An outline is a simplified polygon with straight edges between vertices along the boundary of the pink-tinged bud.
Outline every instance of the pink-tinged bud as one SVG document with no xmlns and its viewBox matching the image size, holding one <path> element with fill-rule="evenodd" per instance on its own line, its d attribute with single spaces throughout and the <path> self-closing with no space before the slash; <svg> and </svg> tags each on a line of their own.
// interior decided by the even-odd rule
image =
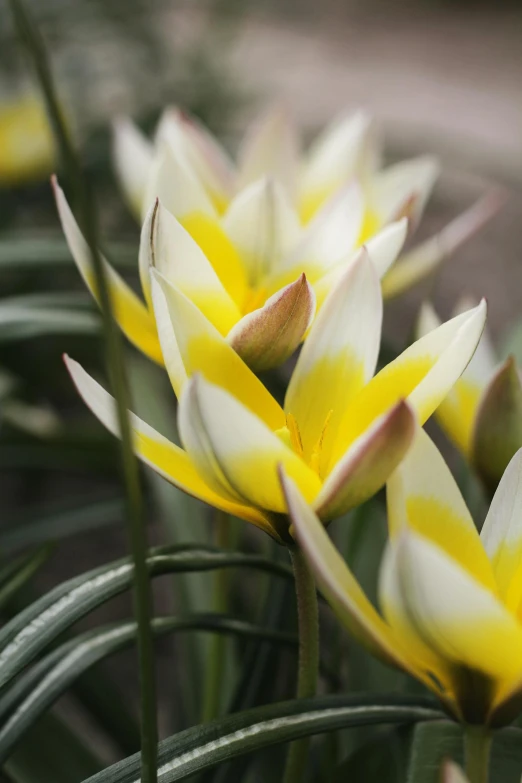
<svg viewBox="0 0 522 783">
<path fill-rule="evenodd" d="M 522 386 L 520 377 L 513 357 L 509 357 L 500 368 L 490 382 L 483 394 L 477 413 L 474 429 L 471 457 L 474 466 L 483 481 L 490 490 L 494 491 L 508 464 L 515 453 L 522 445 Z"/>
<path fill-rule="evenodd" d="M 229 343 L 251 369 L 258 371 L 265 370 L 278 366 L 291 356 L 301 342 L 314 317 L 315 309 L 315 294 L 303 273 L 294 283 L 288 285 L 269 298 L 263 307 L 244 316 L 233 328 L 227 338 Z"/>
</svg>

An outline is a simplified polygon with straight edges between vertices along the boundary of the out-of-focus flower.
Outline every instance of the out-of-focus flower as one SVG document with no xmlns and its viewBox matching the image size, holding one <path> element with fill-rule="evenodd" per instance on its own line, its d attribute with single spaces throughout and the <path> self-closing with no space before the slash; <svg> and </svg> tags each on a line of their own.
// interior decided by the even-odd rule
<svg viewBox="0 0 522 783">
<path fill-rule="evenodd" d="M 30 93 L 26 93 L 18 97 L 0 103 L 0 185 L 11 186 L 42 179 L 54 169 L 56 159 L 54 142 L 43 104 L 37 97 Z"/>
<path fill-rule="evenodd" d="M 252 255 L 273 256 L 269 259 L 273 272 L 281 263 L 279 256 L 289 248 L 298 226 L 310 226 L 328 213 L 327 204 L 351 184 L 350 196 L 336 208 L 345 212 L 342 240 L 334 248 L 338 258 L 357 245 L 364 243 L 392 222 L 408 216 L 410 233 L 414 230 L 421 217 L 438 173 L 438 164 L 432 156 L 422 156 L 381 169 L 381 149 L 374 121 L 363 110 L 338 118 L 319 135 L 306 154 L 301 154 L 297 130 L 280 107 L 269 110 L 251 126 L 240 147 L 237 165 L 232 161 L 218 141 L 197 121 L 176 109 L 167 110 L 159 124 L 153 144 L 129 120 L 124 118 L 115 123 L 114 155 L 116 170 L 128 204 L 137 216 L 144 217 L 157 197 L 194 237 L 213 265 L 223 251 L 223 235 L 234 244 L 248 275 L 266 266 L 267 259 L 252 266 Z M 382 285 L 386 296 L 395 296 L 431 272 L 473 234 L 499 209 L 499 196 L 495 193 L 482 200 L 451 223 L 441 232 L 407 253 L 387 273 Z M 274 180 L 279 195 L 260 192 L 261 179 Z M 264 224 L 258 223 L 252 232 L 252 219 L 264 210 Z"/>
<path fill-rule="evenodd" d="M 353 250 L 355 237 L 350 206 L 357 189 L 350 188 L 336 199 L 299 240 L 300 226 L 280 185 L 264 179 L 246 190 L 227 214 L 228 236 L 216 221 L 206 223 L 205 234 L 199 237 L 199 245 L 168 209 L 157 200 L 147 215 L 142 231 L 139 258 L 140 275 L 146 304 L 142 303 L 113 269 L 109 271 L 117 321 L 128 338 L 153 360 L 162 362 L 150 290 L 149 267 L 153 266 L 193 301 L 250 367 L 258 371 L 279 365 L 295 351 L 312 323 L 316 310 L 339 281 L 353 255 L 342 248 Z M 55 195 L 63 229 L 73 256 L 90 291 L 95 295 L 94 274 L 89 253 L 62 192 L 55 182 Z M 380 276 L 393 263 L 404 241 L 407 227 L 404 219 L 390 225 L 367 243 L 367 250 Z M 207 219 L 204 208 L 198 200 L 204 191 L 192 195 L 183 187 L 181 191 L 204 223 Z"/>
<path fill-rule="evenodd" d="M 498 726 L 510 721 L 522 705 L 522 576 L 522 450 L 513 457 L 497 490 L 480 536 L 455 482 L 440 453 L 423 430 L 419 427 L 411 449 L 387 483 L 389 542 L 382 564 L 379 589 L 382 617 L 367 598 L 292 479 L 282 476 L 286 497 L 296 537 L 304 549 L 320 587 L 341 620 L 376 654 L 413 675 L 434 691 L 456 718 L 471 724 Z"/>
<path fill-rule="evenodd" d="M 137 454 L 158 472 L 185 491 L 262 527 L 280 540 L 288 536 L 285 505 L 276 468 L 281 463 L 324 522 L 367 499 L 382 486 L 410 446 L 415 418 L 425 422 L 465 368 L 480 338 L 486 314 L 485 303 L 447 323 L 412 346 L 372 378 L 379 350 L 382 314 L 382 296 L 376 271 L 363 249 L 336 286 L 314 322 L 298 360 L 287 391 L 283 409 L 196 305 L 155 269 L 151 269 L 151 294 L 165 364 L 179 403 L 179 431 L 184 450 L 177 447 L 134 416 L 132 420 Z M 80 366 L 69 360 L 67 364 L 82 397 L 106 427 L 117 434 L 112 398 Z"/>
<path fill-rule="evenodd" d="M 448 760 L 443 763 L 441 771 L 441 783 L 469 783 L 468 779 L 459 765 L 450 760 Z"/>
<path fill-rule="evenodd" d="M 514 453 L 522 446 L 522 383 L 514 358 L 510 357 L 499 365 L 487 330 L 483 335 L 471 362 L 436 412 L 436 416 L 447 435 L 477 471 L 487 486 L 494 490 Z M 440 326 L 440 320 L 431 305 L 425 303 L 421 309 L 418 325 L 419 337 Z M 457 307 L 457 313 L 467 309 L 473 304 L 466 300 Z"/>
</svg>

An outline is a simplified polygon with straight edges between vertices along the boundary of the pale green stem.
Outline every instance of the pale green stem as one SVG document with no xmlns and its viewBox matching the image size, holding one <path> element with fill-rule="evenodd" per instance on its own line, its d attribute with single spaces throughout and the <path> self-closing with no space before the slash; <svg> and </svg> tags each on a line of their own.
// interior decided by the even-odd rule
<svg viewBox="0 0 522 783">
<path fill-rule="evenodd" d="M 202 721 L 206 722 L 218 717 L 220 711 L 224 673 L 226 662 L 226 650 L 227 640 L 224 634 L 214 634 L 210 640 L 205 680 L 203 710 Z M 213 586 L 213 611 L 226 614 L 228 607 L 228 594 L 229 574 L 224 570 L 219 570 L 214 573 Z M 230 546 L 231 518 L 224 512 L 216 509 L 214 521 L 214 535 L 216 546 L 221 549 L 225 549 Z"/>
<path fill-rule="evenodd" d="M 482 726 L 466 726 L 464 730 L 464 746 L 465 768 L 469 783 L 488 783 L 489 777 L 489 763 L 492 738 L 491 732 Z"/>
<path fill-rule="evenodd" d="M 299 649 L 297 690 L 296 698 L 306 698 L 314 696 L 317 688 L 319 657 L 319 629 L 317 595 L 314 580 L 302 551 L 296 547 L 289 547 L 294 573 L 298 615 Z M 289 749 L 284 777 L 284 783 L 301 783 L 304 777 L 308 754 L 309 738 L 293 742 Z"/>
</svg>

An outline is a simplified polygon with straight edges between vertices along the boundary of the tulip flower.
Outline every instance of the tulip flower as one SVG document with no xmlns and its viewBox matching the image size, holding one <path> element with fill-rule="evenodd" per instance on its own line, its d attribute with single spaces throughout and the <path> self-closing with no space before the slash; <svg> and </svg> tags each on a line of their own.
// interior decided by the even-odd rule
<svg viewBox="0 0 522 783">
<path fill-rule="evenodd" d="M 256 524 L 281 541 L 288 541 L 288 527 L 284 515 L 286 507 L 277 476 L 277 464 L 282 464 L 325 523 L 368 498 L 381 487 L 409 448 L 416 418 L 422 422 L 430 416 L 463 371 L 477 345 L 485 322 L 486 303 L 448 322 L 410 347 L 373 377 L 379 350 L 382 314 L 382 297 L 377 272 L 363 249 L 345 272 L 312 325 L 290 381 L 283 408 L 274 398 L 197 306 L 154 267 L 151 271 L 151 295 L 165 364 L 179 403 L 178 419 L 182 450 L 134 416 L 132 420 L 136 452 L 140 458 L 177 486 L 210 504 Z M 75 363 L 68 359 L 68 366 L 81 396 L 106 427 L 117 435 L 112 398 Z"/>
<path fill-rule="evenodd" d="M 270 109 L 250 127 L 240 147 L 235 165 L 220 144 L 201 124 L 175 108 L 165 111 L 152 144 L 128 118 L 115 122 L 114 149 L 115 168 L 128 204 L 138 218 L 144 218 L 157 196 L 196 240 L 220 275 L 219 259 L 225 248 L 230 255 L 230 240 L 248 276 L 267 261 L 263 259 L 269 251 L 271 267 L 288 271 L 283 257 L 301 228 L 308 227 L 311 233 L 324 232 L 339 212 L 344 213 L 343 240 L 336 245 L 341 254 L 373 237 L 392 222 L 408 216 L 410 234 L 418 224 L 438 174 L 438 164 L 432 156 L 417 157 L 382 169 L 380 163 L 382 155 L 374 122 L 363 110 L 338 118 L 319 135 L 305 155 L 301 155 L 297 131 L 280 107 Z M 433 271 L 497 212 L 500 203 L 498 193 L 491 193 L 449 224 L 444 230 L 404 255 L 387 273 L 383 283 L 385 296 L 396 296 Z M 258 219 L 253 234 L 249 226 L 255 215 Z M 331 202 L 337 198 L 338 204 L 332 211 Z M 258 259 L 252 269 L 252 255 Z"/>
<path fill-rule="evenodd" d="M 257 372 L 280 364 L 295 351 L 312 323 L 316 310 L 339 281 L 353 255 L 354 236 L 349 205 L 355 191 L 350 188 L 327 210 L 328 214 L 312 226 L 301 242 L 297 242 L 298 222 L 279 185 L 264 180 L 254 185 L 227 214 L 229 232 L 243 248 L 243 264 L 234 246 L 217 225 L 210 229 L 207 238 L 214 248 L 214 263 L 183 226 L 157 199 L 146 217 L 141 236 L 139 267 L 145 302 L 141 301 L 115 270 L 108 266 L 109 282 L 114 303 L 116 320 L 130 341 L 156 362 L 163 363 L 150 289 L 149 267 L 153 266 L 193 301 L 237 353 Z M 62 191 L 53 178 L 57 207 L 69 248 L 89 289 L 96 296 L 95 277 L 90 254 Z M 365 245 L 380 276 L 397 257 L 406 235 L 407 221 L 403 219 L 390 225 Z"/>
<path fill-rule="evenodd" d="M 55 163 L 55 149 L 52 134 L 42 102 L 34 95 L 27 93 L 17 98 L 0 103 L 0 185 L 11 186 L 42 179 L 51 171 Z"/>
<path fill-rule="evenodd" d="M 475 469 L 488 488 L 494 490 L 514 453 L 522 446 L 522 388 L 521 379 L 513 356 L 499 363 L 487 331 L 483 335 L 472 360 L 449 394 L 436 411 L 436 417 L 446 434 Z M 425 335 L 440 325 L 440 321 L 432 306 L 425 303 L 421 310 L 418 327 L 418 335 Z M 467 302 L 457 307 L 457 312 L 471 305 Z"/>
<path fill-rule="evenodd" d="M 320 588 L 343 623 L 375 654 L 411 674 L 436 693 L 452 716 L 474 727 L 497 727 L 514 718 L 522 703 L 522 625 L 520 617 L 522 582 L 520 578 L 522 559 L 522 450 L 513 457 L 498 487 L 480 535 L 451 474 L 437 448 L 420 427 L 410 449 L 387 483 L 388 522 L 390 539 L 381 567 L 379 591 L 381 615 L 366 597 L 298 487 L 282 466 L 284 489 L 295 536 L 303 548 Z"/>
</svg>

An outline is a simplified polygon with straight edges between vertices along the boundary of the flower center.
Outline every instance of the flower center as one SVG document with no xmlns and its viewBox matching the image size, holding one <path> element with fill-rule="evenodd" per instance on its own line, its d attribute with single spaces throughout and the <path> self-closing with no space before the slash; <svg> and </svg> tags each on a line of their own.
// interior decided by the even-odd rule
<svg viewBox="0 0 522 783">
<path fill-rule="evenodd" d="M 308 461 L 305 457 L 302 439 L 298 423 L 294 415 L 289 412 L 286 416 L 286 426 L 275 432 L 285 443 L 291 447 L 294 452 L 309 464 L 309 465 L 320 478 L 323 478 L 322 473 L 322 455 L 324 439 L 332 417 L 333 410 L 330 410 L 326 417 L 319 437 L 312 449 Z"/>
</svg>

